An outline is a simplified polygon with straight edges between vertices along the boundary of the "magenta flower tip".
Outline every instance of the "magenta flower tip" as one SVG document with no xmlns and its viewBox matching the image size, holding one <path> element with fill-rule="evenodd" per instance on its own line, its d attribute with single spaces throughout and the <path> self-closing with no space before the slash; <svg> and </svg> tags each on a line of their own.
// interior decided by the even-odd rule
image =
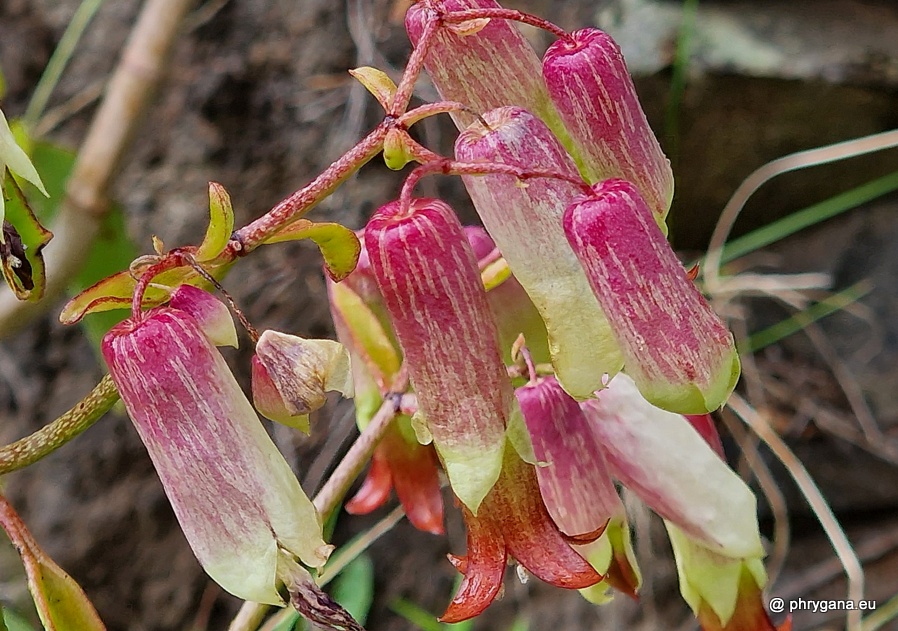
<svg viewBox="0 0 898 631">
<path fill-rule="evenodd" d="M 658 407 L 684 414 L 702 414 L 719 408 L 733 390 L 740 374 L 740 365 L 732 335 L 691 281 L 657 225 L 650 210 L 633 184 L 617 179 L 596 184 L 592 195 L 578 197 L 565 211 L 564 228 L 568 240 L 586 272 L 594 293 L 602 306 L 625 358 L 625 370 L 634 380 L 645 397 Z"/>
</svg>

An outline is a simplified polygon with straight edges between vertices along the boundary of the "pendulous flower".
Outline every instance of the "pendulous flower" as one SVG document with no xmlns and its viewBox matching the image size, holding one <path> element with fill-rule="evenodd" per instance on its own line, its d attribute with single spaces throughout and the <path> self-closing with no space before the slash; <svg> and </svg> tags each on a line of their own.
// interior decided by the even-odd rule
<svg viewBox="0 0 898 631">
<path fill-rule="evenodd" d="M 103 339 L 102 352 L 128 413 L 147 449 L 190 546 L 206 572 L 227 591 L 243 599 L 270 604 L 284 604 L 279 587 L 298 560 L 310 567 L 322 567 L 331 549 L 323 540 L 319 516 L 290 468 L 269 437 L 224 360 L 194 317 L 185 311 L 167 306 L 147 311 L 114 327 Z"/>
<path fill-rule="evenodd" d="M 470 107 L 473 112 L 482 113 L 498 107 L 515 104 L 534 112 L 542 118 L 563 138 L 564 132 L 560 118 L 550 98 L 542 77 L 539 57 L 514 24 L 502 19 L 473 20 L 457 25 L 443 25 L 435 35 L 425 61 L 425 69 L 444 100 L 460 102 Z M 494 0 L 425 0 L 411 5 L 406 15 L 406 29 L 413 45 L 417 46 L 426 22 L 439 14 L 474 9 L 496 9 L 502 7 Z M 476 116 L 469 112 L 452 112 L 452 117 L 459 129 L 463 129 L 476 120 Z"/>
<path fill-rule="evenodd" d="M 491 174 L 480 176 L 463 176 L 465 185 L 486 228 L 544 320 L 549 337 L 549 348 L 558 379 L 567 392 L 579 399 L 588 398 L 621 368 L 623 361 L 615 338 L 583 268 L 568 243 L 562 225 L 565 209 L 581 190 L 574 183 L 554 178 L 533 178 L 524 185 L 513 175 Z M 576 167 L 557 139 L 539 118 L 519 107 L 503 107 L 485 113 L 484 123 L 476 122 L 459 136 L 455 149 L 457 159 L 468 163 L 487 162 L 515 165 L 524 169 L 556 172 L 576 180 L 579 176 Z"/>
<path fill-rule="evenodd" d="M 627 375 L 619 374 L 595 399 L 582 403 L 581 407 L 603 447 L 612 475 L 641 498 L 647 505 L 664 518 L 676 559 L 682 594 L 706 631 L 776 631 L 764 610 L 761 593 L 766 581 L 762 560 L 764 553 L 757 524 L 755 495 L 723 460 L 715 447 L 719 438 L 710 434 L 713 426 L 702 422 L 702 434 L 683 416 L 660 409 L 647 402 Z M 788 629 L 788 621 L 779 631 Z"/>
<path fill-rule="evenodd" d="M 550 95 L 573 142 L 573 153 L 582 165 L 584 178 L 592 184 L 610 178 L 620 178 L 634 183 L 654 213 L 659 224 L 666 231 L 664 220 L 672 200 L 674 183 L 671 167 L 647 121 L 619 47 L 609 35 L 597 29 L 589 28 L 572 32 L 568 39 L 559 39 L 550 46 L 543 59 L 543 75 Z"/>
<path fill-rule="evenodd" d="M 417 397 L 419 414 L 447 472 L 451 486 L 461 502 L 474 513 L 499 476 L 505 447 L 507 426 L 516 425 L 508 435 L 514 445 L 522 450 L 526 447 L 515 439 L 527 437 L 498 345 L 496 332 L 473 251 L 455 214 L 449 206 L 437 199 L 413 199 L 408 209 L 395 201 L 375 211 L 365 230 L 365 244 L 372 269 L 404 355 L 404 359 Z"/>
<path fill-rule="evenodd" d="M 346 347 L 352 359 L 352 373 L 355 390 L 356 417 L 359 428 L 364 429 L 382 404 L 384 394 L 391 391 L 401 367 L 401 352 L 383 306 L 383 300 L 372 273 L 367 251 L 363 244 L 356 270 L 340 283 L 328 280 L 329 304 L 338 338 Z M 443 534 L 443 506 L 437 459 L 433 446 L 419 444 L 409 416 L 401 413 L 390 425 L 375 450 L 365 480 L 355 496 L 346 503 L 345 508 L 351 514 L 367 514 L 386 502 L 393 488 L 412 525 L 418 529 L 435 534 Z"/>
<path fill-rule="evenodd" d="M 612 586 L 635 598 L 640 581 L 639 573 L 632 550 L 624 507 L 613 484 L 600 440 L 577 402 L 562 389 L 555 377 L 538 378 L 515 391 L 532 441 L 537 462 L 536 473 L 543 501 L 554 522 L 569 541 L 576 544 L 575 549 L 587 559 L 599 573 L 605 575 L 604 583 L 590 587 L 585 595 L 592 600 L 606 600 L 607 587 Z"/>
<path fill-rule="evenodd" d="M 594 186 L 592 193 L 576 198 L 564 212 L 564 231 L 607 317 L 624 357 L 624 370 L 636 383 L 645 398 L 658 407 L 683 414 L 702 414 L 719 408 L 727 399 L 739 378 L 740 364 L 733 337 L 692 282 L 663 235 L 650 210 L 634 185 L 620 179 L 611 179 Z"/>
<path fill-rule="evenodd" d="M 508 557 L 512 557 L 539 579 L 556 586 L 571 589 L 582 589 L 599 583 L 603 577 L 575 550 L 553 522 L 541 498 L 534 466 L 523 461 L 513 449 L 506 449 L 501 475 L 484 500 L 476 516 L 467 508 L 462 506 L 467 532 L 467 554 L 462 557 L 450 555 L 450 560 L 464 576 L 462 583 L 449 606 L 441 618 L 443 622 L 456 622 L 477 616 L 495 599 L 500 590 Z"/>
</svg>

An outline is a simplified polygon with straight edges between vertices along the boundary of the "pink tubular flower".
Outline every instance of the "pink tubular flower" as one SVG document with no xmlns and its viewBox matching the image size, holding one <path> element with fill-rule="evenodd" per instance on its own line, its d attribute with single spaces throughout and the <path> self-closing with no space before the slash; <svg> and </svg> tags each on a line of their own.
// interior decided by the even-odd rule
<svg viewBox="0 0 898 631">
<path fill-rule="evenodd" d="M 761 560 L 764 554 L 757 525 L 755 496 L 685 417 L 659 409 L 647 402 L 627 375 L 621 373 L 596 398 L 580 405 L 604 448 L 611 473 L 665 520 L 677 563 L 681 592 L 706 631 L 776 631 L 763 608 L 761 592 L 767 580 Z M 705 434 L 714 441 L 705 425 Z M 788 629 L 788 621 L 780 630 Z"/>
<path fill-rule="evenodd" d="M 556 586 L 571 589 L 587 588 L 603 579 L 571 546 L 552 521 L 542 501 L 533 465 L 523 462 L 514 450 L 508 449 L 499 479 L 484 500 L 476 516 L 464 506 L 463 510 L 467 532 L 467 553 L 464 557 L 450 556 L 450 560 L 464 576 L 461 586 L 440 621 L 456 622 L 477 616 L 494 600 L 500 590 L 508 556 L 512 556 L 525 568 L 541 580 Z"/>
<path fill-rule="evenodd" d="M 576 401 L 564 392 L 553 376 L 518 388 L 516 394 L 533 443 L 534 453 L 539 464 L 536 473 L 543 499 L 550 514 L 561 531 L 573 539 L 596 538 L 611 517 L 623 514 L 623 506 L 612 483 L 605 461 L 601 445 Z"/>
<path fill-rule="evenodd" d="M 352 358 L 352 371 L 356 394 L 356 418 L 360 429 L 366 427 L 383 401 L 383 393 L 389 391 L 400 369 L 401 357 L 392 329 L 384 313 L 383 300 L 372 273 L 367 251 L 363 245 L 356 270 L 340 283 L 328 280 L 329 303 L 338 337 L 346 346 Z M 411 523 L 418 529 L 435 534 L 443 534 L 443 507 L 437 459 L 433 446 L 418 443 L 409 416 L 401 415 L 393 421 L 375 450 L 365 481 L 355 496 L 346 503 L 345 508 L 350 514 L 366 514 L 383 505 L 393 488 Z"/>
<path fill-rule="evenodd" d="M 616 373 L 622 365 L 622 359 L 612 332 L 581 265 L 566 239 L 562 225 L 564 210 L 581 190 L 575 184 L 555 178 L 533 178 L 524 185 L 512 175 L 463 176 L 467 189 L 486 228 L 544 320 L 549 337 L 549 347 L 557 376 L 565 390 L 578 399 L 586 398 L 603 387 L 608 375 Z M 556 172 L 574 178 L 580 178 L 576 168 L 560 143 L 540 119 L 520 107 L 502 107 L 484 114 L 486 126 L 478 122 L 461 134 L 456 143 L 456 158 L 467 163 L 492 162 L 516 165 L 526 169 Z"/>
<path fill-rule="evenodd" d="M 318 515 L 290 468 L 272 442 L 219 352 L 192 315 L 181 309 L 160 307 L 117 325 L 103 338 L 102 353 L 130 416 L 149 453 L 190 546 L 206 572 L 227 591 L 245 600 L 282 605 L 279 586 L 298 561 L 317 568 L 325 563 L 330 549 L 323 541 Z"/>
<path fill-rule="evenodd" d="M 365 232 L 365 244 L 371 264 L 402 349 L 424 422 L 447 472 L 453 490 L 465 506 L 475 512 L 501 471 L 506 432 L 516 406 L 512 388 L 499 352 L 497 335 L 473 253 L 452 208 L 437 199 L 415 199 L 406 210 L 397 201 L 380 208 L 371 218 Z"/>
<path fill-rule="evenodd" d="M 554 377 L 548 377 L 516 389 L 516 394 L 532 441 L 537 463 L 536 474 L 544 503 L 554 522 L 570 541 L 580 543 L 575 549 L 585 556 L 599 573 L 606 574 L 604 584 L 591 587 L 586 597 L 603 600 L 608 584 L 634 597 L 641 580 L 633 555 L 624 507 L 612 482 L 600 441 L 577 402 L 562 389 Z"/>
<path fill-rule="evenodd" d="M 574 152 L 584 166 L 583 175 L 591 184 L 610 178 L 621 178 L 635 183 L 662 227 L 673 196 L 674 181 L 670 165 L 647 122 L 619 47 L 606 33 L 593 28 L 574 31 L 568 40 L 559 39 L 550 46 L 543 59 L 543 74 L 551 97 L 561 116 L 573 142 Z"/>
<path fill-rule="evenodd" d="M 576 199 L 564 213 L 564 230 L 610 323 L 624 356 L 624 369 L 634 380 L 645 398 L 658 407 L 683 414 L 702 414 L 720 407 L 732 391 L 739 377 L 740 365 L 733 337 L 691 281 L 654 220 L 652 213 L 632 183 L 621 180 L 608 180 L 593 187 L 593 193 Z"/>
</svg>

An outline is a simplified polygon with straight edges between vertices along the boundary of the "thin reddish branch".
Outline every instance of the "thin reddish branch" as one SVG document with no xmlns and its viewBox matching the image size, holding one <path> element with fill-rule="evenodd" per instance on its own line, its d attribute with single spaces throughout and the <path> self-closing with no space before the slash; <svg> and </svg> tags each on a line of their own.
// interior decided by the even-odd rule
<svg viewBox="0 0 898 631">
<path fill-rule="evenodd" d="M 478 19 L 502 19 L 527 24 L 548 32 L 561 39 L 571 41 L 570 34 L 555 24 L 538 16 L 511 9 L 495 8 L 478 8 L 451 12 L 444 14 L 441 21 L 445 24 L 458 24 Z"/>
<path fill-rule="evenodd" d="M 315 205 L 330 195 L 337 187 L 382 150 L 384 138 L 395 123 L 388 118 L 376 127 L 356 145 L 332 164 L 312 181 L 280 202 L 264 215 L 235 232 L 233 240 L 218 259 L 226 259 L 245 255 L 257 248 L 267 239 L 306 213 Z"/>
<path fill-rule="evenodd" d="M 402 209 L 409 209 L 414 188 L 422 178 L 433 174 L 456 175 L 483 175 L 496 174 L 509 175 L 517 178 L 523 182 L 529 179 L 541 178 L 556 179 L 570 183 L 580 188 L 584 194 L 589 194 L 592 190 L 590 186 L 581 179 L 558 171 L 540 170 L 532 170 L 521 166 L 499 163 L 480 162 L 474 163 L 461 162 L 443 158 L 433 160 L 418 167 L 411 172 L 404 183 L 400 193 L 400 204 Z"/>
<path fill-rule="evenodd" d="M 388 112 L 388 117 L 398 118 L 404 113 L 411 99 L 416 81 L 424 67 L 424 62 L 434 37 L 440 25 L 440 17 L 434 12 L 425 26 L 417 45 L 413 50 L 392 100 Z"/>
</svg>

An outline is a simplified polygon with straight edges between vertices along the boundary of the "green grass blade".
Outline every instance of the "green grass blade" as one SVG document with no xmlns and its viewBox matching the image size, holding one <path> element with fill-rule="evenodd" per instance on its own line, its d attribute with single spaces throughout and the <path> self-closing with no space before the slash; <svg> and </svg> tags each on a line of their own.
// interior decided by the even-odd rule
<svg viewBox="0 0 898 631">
<path fill-rule="evenodd" d="M 33 130 L 41 116 L 51 95 L 70 60 L 78 43 L 90 22 L 102 4 L 104 0 L 83 0 L 73 16 L 44 70 L 23 117 L 23 121 L 29 130 Z"/>
<path fill-rule="evenodd" d="M 838 311 L 855 302 L 872 290 L 872 283 L 868 280 L 863 280 L 838 293 L 833 295 L 778 323 L 751 335 L 738 345 L 740 353 L 754 353 L 783 339 L 801 330 L 810 324 Z"/>
<path fill-rule="evenodd" d="M 433 614 L 425 610 L 416 604 L 405 599 L 399 599 L 390 604 L 390 609 L 423 631 L 445 631 L 445 627 L 436 618 Z"/>
<path fill-rule="evenodd" d="M 353 560 L 340 574 L 335 580 L 331 592 L 334 599 L 348 611 L 360 624 L 364 625 L 366 621 L 374 599 L 374 567 L 371 558 L 367 555 L 360 555 Z"/>
<path fill-rule="evenodd" d="M 803 209 L 727 243 L 724 248 L 721 262 L 726 263 L 782 239 L 803 229 L 817 224 L 898 189 L 898 171 L 869 182 L 819 203 Z"/>
</svg>

